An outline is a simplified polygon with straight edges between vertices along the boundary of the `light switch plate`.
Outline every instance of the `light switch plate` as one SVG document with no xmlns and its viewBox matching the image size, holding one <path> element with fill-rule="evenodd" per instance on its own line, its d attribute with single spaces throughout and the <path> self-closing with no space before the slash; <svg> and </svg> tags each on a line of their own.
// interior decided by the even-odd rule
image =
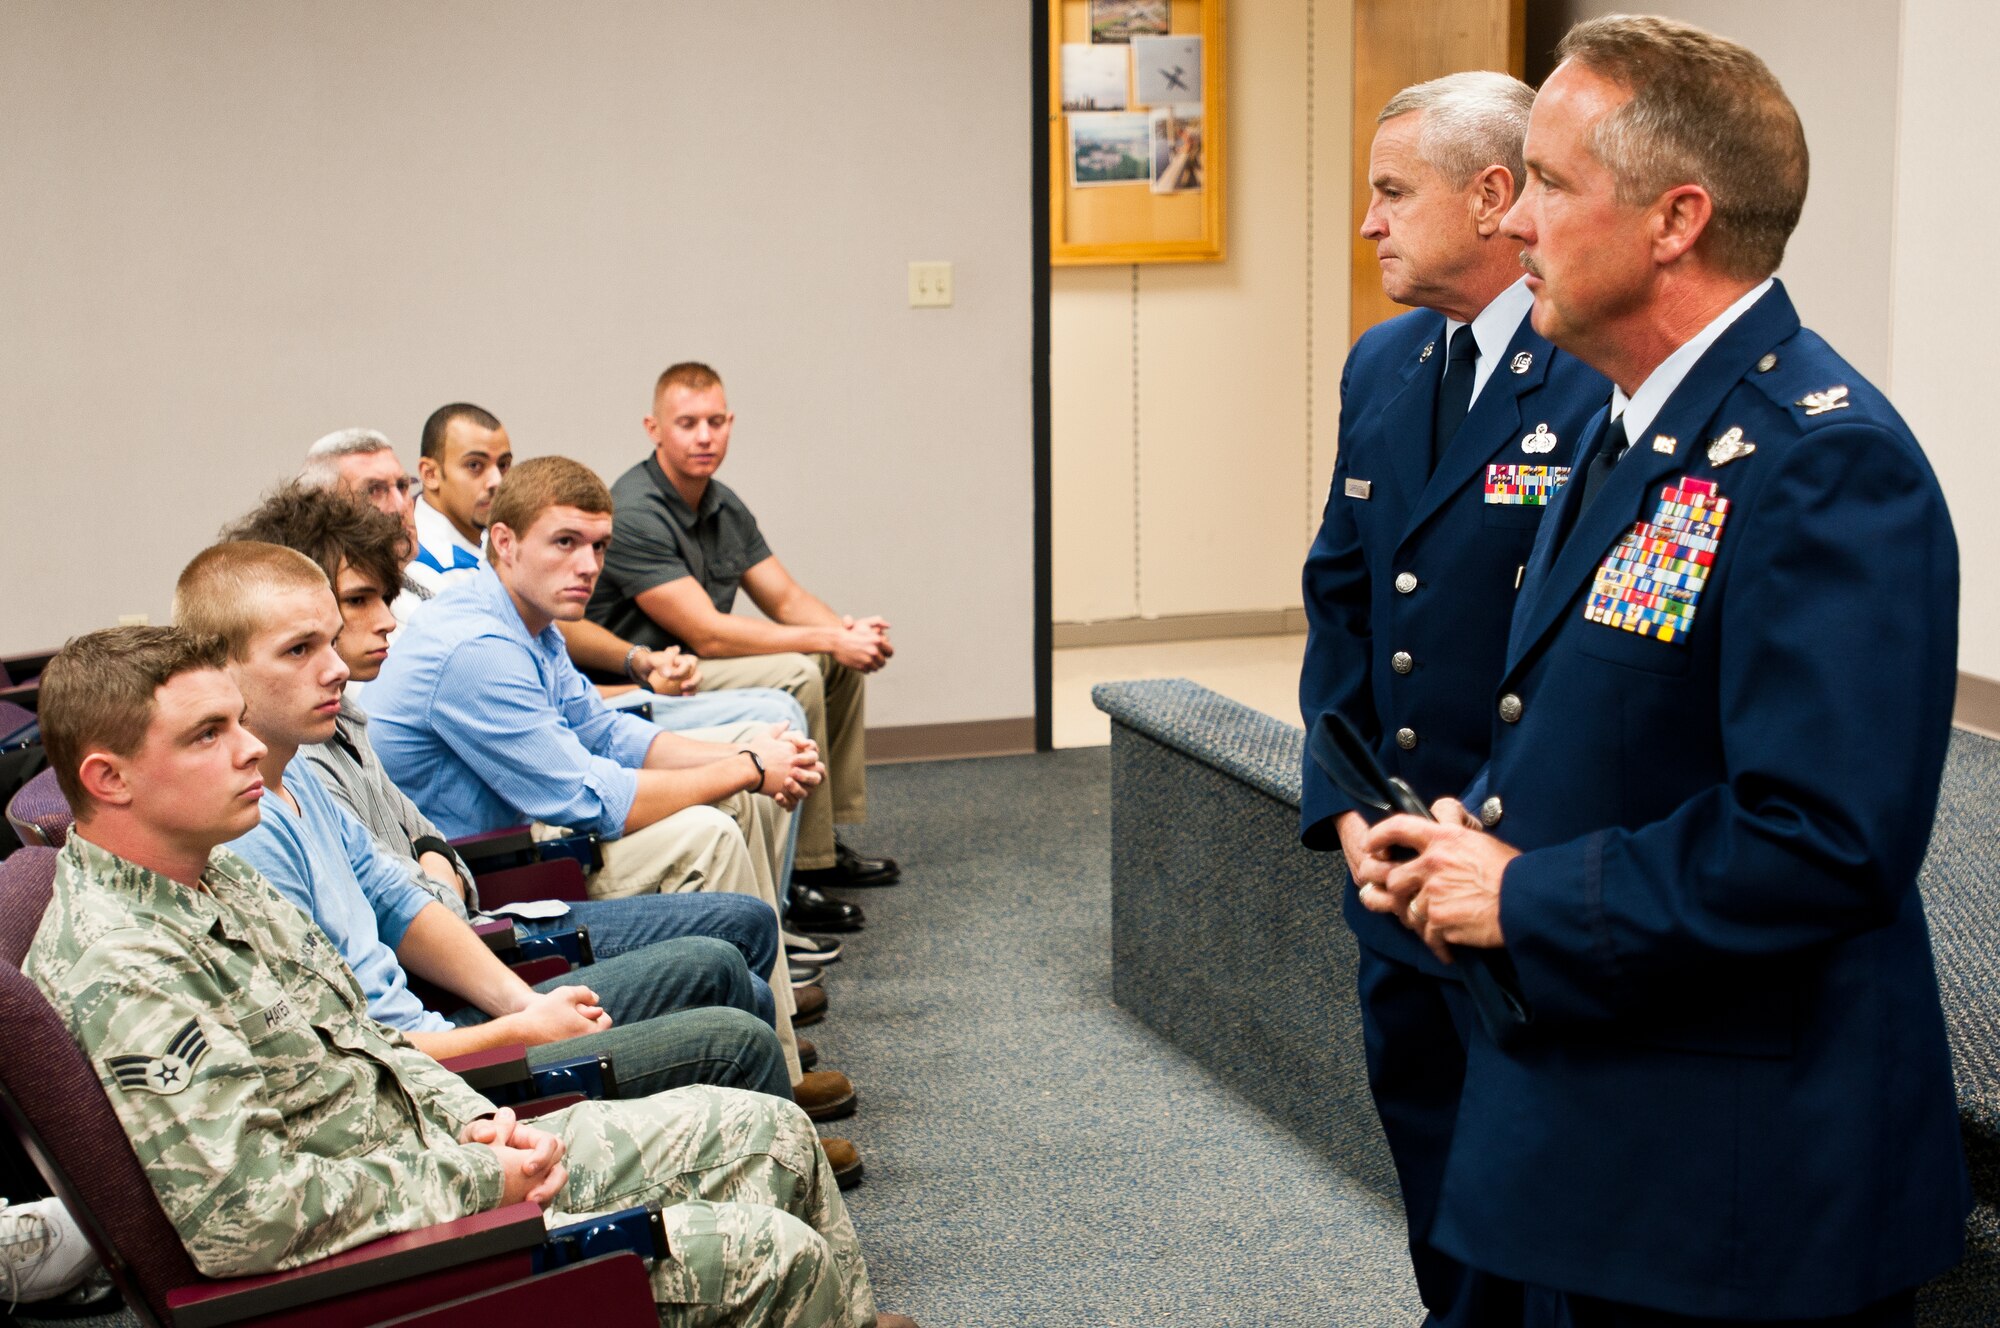
<svg viewBox="0 0 2000 1328">
<path fill-rule="evenodd" d="M 952 264 L 947 261 L 913 261 L 909 263 L 909 303 L 911 307 L 950 307 L 953 302 Z"/>
</svg>

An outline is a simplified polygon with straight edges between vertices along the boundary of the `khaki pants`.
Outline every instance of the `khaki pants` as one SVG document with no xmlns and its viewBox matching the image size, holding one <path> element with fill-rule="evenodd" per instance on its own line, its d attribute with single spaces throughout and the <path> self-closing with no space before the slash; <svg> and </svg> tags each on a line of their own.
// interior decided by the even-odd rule
<svg viewBox="0 0 2000 1328">
<path fill-rule="evenodd" d="M 834 824 L 857 824 L 866 820 L 865 676 L 836 662 L 829 655 L 786 653 L 726 659 L 702 658 L 700 691 L 745 687 L 775 687 L 790 693 L 807 713 L 810 735 L 819 745 L 828 772 L 826 781 L 802 805 L 795 867 L 801 871 L 834 867 Z"/>
<path fill-rule="evenodd" d="M 634 832 L 601 843 L 603 866 L 587 878 L 586 887 L 591 899 L 612 899 L 654 892 L 714 891 L 745 894 L 764 900 L 781 920 L 776 890 L 776 854 L 781 854 L 790 814 L 765 797 L 739 793 L 717 805 L 688 808 Z M 781 944 L 770 973 L 760 974 L 769 984 L 774 998 L 776 1031 L 793 1084 L 803 1077 L 792 1020 L 795 1007 L 787 960 Z"/>
</svg>

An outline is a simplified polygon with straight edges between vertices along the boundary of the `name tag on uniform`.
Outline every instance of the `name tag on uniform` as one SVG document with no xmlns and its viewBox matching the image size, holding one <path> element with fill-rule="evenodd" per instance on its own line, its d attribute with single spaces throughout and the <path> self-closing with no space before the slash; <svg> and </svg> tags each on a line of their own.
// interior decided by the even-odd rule
<svg viewBox="0 0 2000 1328">
<path fill-rule="evenodd" d="M 1344 490 L 1345 496 L 1365 501 L 1370 499 L 1372 490 L 1372 481 L 1363 479 L 1347 478 L 1344 483 Z"/>
<path fill-rule="evenodd" d="M 1691 627 L 1700 597 L 1712 567 L 1730 502 L 1717 496 L 1717 483 L 1684 477 L 1661 490 L 1658 505 L 1650 519 L 1635 523 L 1598 568 L 1583 613 L 1588 620 L 1669 643 L 1683 641 Z"/>
<path fill-rule="evenodd" d="M 1556 492 L 1569 478 L 1572 468 L 1565 466 L 1538 466 L 1498 464 L 1487 466 L 1484 490 L 1485 504 L 1546 506 Z"/>
</svg>

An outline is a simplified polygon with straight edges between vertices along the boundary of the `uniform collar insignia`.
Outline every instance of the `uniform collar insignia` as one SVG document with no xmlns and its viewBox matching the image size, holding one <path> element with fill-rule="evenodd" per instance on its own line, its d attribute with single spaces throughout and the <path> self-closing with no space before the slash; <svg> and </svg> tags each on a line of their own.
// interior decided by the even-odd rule
<svg viewBox="0 0 2000 1328">
<path fill-rule="evenodd" d="M 1806 416 L 1815 416 L 1839 409 L 1848 408 L 1852 403 L 1845 399 L 1849 393 L 1848 387 L 1841 385 L 1817 392 L 1809 393 L 1794 404 L 1804 408 Z"/>
<path fill-rule="evenodd" d="M 1419 363 L 1426 362 L 1431 356 L 1435 348 L 1436 342 L 1432 341 L 1424 346 L 1419 357 Z"/>
<path fill-rule="evenodd" d="M 1756 444 L 1744 440 L 1742 428 L 1733 426 L 1710 443 L 1706 453 L 1712 466 L 1719 468 L 1737 459 L 1750 455 L 1756 451 Z"/>
<path fill-rule="evenodd" d="M 1511 372 L 1517 375 L 1526 374 L 1532 366 L 1533 356 L 1531 352 L 1524 350 L 1516 354 L 1512 359 L 1510 365 Z"/>
</svg>

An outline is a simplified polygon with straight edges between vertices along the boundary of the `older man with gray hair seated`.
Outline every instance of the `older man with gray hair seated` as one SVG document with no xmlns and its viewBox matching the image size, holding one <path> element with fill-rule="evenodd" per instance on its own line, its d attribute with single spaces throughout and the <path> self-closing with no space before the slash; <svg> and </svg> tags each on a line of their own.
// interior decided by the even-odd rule
<svg viewBox="0 0 2000 1328">
<path fill-rule="evenodd" d="M 330 432 L 311 444 L 297 478 L 305 488 L 342 492 L 401 521 L 409 541 L 405 566 L 414 559 L 417 546 L 412 479 L 402 466 L 390 439 L 380 431 L 357 427 Z M 390 608 L 399 623 L 407 620 L 410 613 L 434 593 L 405 573 Z"/>
</svg>

